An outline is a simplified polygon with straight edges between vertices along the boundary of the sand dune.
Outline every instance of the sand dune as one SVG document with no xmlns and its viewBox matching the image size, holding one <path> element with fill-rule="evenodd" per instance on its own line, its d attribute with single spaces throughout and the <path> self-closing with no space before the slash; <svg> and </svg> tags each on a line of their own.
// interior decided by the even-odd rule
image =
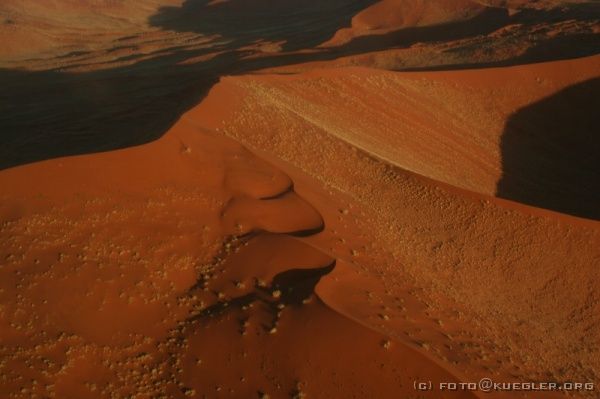
<svg viewBox="0 0 600 399">
<path fill-rule="evenodd" d="M 502 392 L 418 390 L 415 382 L 475 382 L 487 377 L 499 382 L 597 382 L 600 238 L 598 140 L 598 4 L 584 1 L 333 1 L 329 2 L 146 0 L 136 2 L 59 0 L 45 2 L 8 0 L 0 4 L 1 69 L 0 169 L 0 397 L 19 398 L 306 398 L 461 398 L 566 397 L 565 392 Z M 576 393 L 583 397 L 596 397 L 597 388 Z"/>
<path fill-rule="evenodd" d="M 15 286 L 2 292 L 5 297 L 27 295 L 6 309 L 11 321 L 3 330 L 3 393 L 27 395 L 47 392 L 60 396 L 105 397 L 111 393 L 119 397 L 133 391 L 147 395 L 164 392 L 173 397 L 197 394 L 245 396 L 262 392 L 277 396 L 293 392 L 315 395 L 384 396 L 393 393 L 413 393 L 412 379 L 424 374 L 455 382 L 456 377 L 416 351 L 396 343 L 392 337 L 356 325 L 327 308 L 312 293 L 317 282 L 335 267 L 335 258 L 287 235 L 272 235 L 268 232 L 306 235 L 322 226 L 321 215 L 289 189 L 289 182 L 281 172 L 219 135 L 207 134 L 183 120 L 162 140 L 139 148 L 90 156 L 68 158 L 4 171 L 2 184 L 14 190 L 3 204 L 3 272 Z M 232 229 L 233 220 L 258 220 L 260 225 L 248 224 L 252 231 Z M 37 210 L 15 209 L 24 199 L 38 197 Z M 34 186 L 21 180 L 22 172 L 40 180 Z M 40 359 L 40 366 L 19 369 L 29 359 Z M 362 362 L 361 381 L 355 379 L 355 362 Z M 26 276 L 13 273 L 33 261 Z M 56 180 L 59 170 L 72 170 L 69 176 Z M 48 223 L 55 227 L 43 233 L 38 228 Z M 23 245 L 38 247 L 35 251 L 22 251 Z M 350 346 L 354 348 L 344 356 L 336 355 Z M 239 239 L 230 233 L 247 234 Z M 326 385 L 332 378 L 340 383 Z M 34 316 L 43 311 L 44 319 Z M 191 378 L 200 372 L 203 378 Z"/>
<path fill-rule="evenodd" d="M 416 334 L 401 323 L 393 328 L 387 322 L 384 329 L 445 357 L 461 356 L 460 369 L 472 378 L 483 376 L 490 368 L 506 377 L 539 369 L 540 363 L 556 377 L 570 373 L 571 378 L 592 378 L 588 373 L 596 367 L 593 354 L 588 357 L 577 349 L 571 360 L 565 355 L 566 348 L 587 348 L 592 310 L 578 324 L 572 319 L 573 311 L 595 305 L 597 223 L 552 213 L 489 197 L 457 189 L 466 181 L 458 176 L 446 177 L 450 170 L 465 170 L 447 165 L 440 167 L 447 175 L 433 175 L 406 163 L 402 169 L 392 166 L 394 159 L 410 162 L 403 149 L 421 161 L 438 162 L 444 151 L 460 154 L 461 147 L 440 146 L 452 131 L 444 130 L 428 145 L 407 143 L 408 139 L 395 141 L 394 132 L 401 135 L 405 124 L 386 115 L 388 100 L 394 103 L 397 80 L 440 88 L 446 100 L 449 83 L 458 80 L 468 92 L 468 83 L 480 86 L 464 99 L 484 98 L 489 88 L 499 98 L 505 98 L 493 79 L 485 79 L 496 72 L 511 100 L 518 101 L 517 93 L 531 101 L 544 96 L 543 74 L 551 66 L 542 64 L 521 68 L 447 73 L 400 74 L 356 69 L 312 72 L 294 77 L 267 76 L 224 79 L 188 118 L 204 122 L 265 154 L 278 154 L 283 168 L 329 187 L 329 195 L 318 193 L 313 184 L 299 185 L 295 178 L 297 190 L 324 214 L 326 232 L 311 242 L 354 265 L 363 265 L 366 274 L 383 284 L 390 293 L 409 292 L 403 301 L 412 300 L 429 311 L 410 321 L 421 325 Z M 414 96 L 404 96 L 407 106 L 392 108 L 410 122 L 423 120 L 444 125 L 443 111 L 431 116 L 430 109 L 441 109 Z M 585 79 L 595 75 L 597 57 L 552 65 L 552 83 L 562 79 Z M 240 97 L 242 91 L 247 97 L 238 110 L 217 121 L 210 119 L 214 96 L 219 99 L 231 92 Z M 376 306 L 357 317 L 357 307 L 344 304 L 346 296 L 330 304 L 375 329 L 380 328 Z M 501 124 L 496 128 L 467 128 L 464 132 L 482 132 L 472 142 L 500 141 Z M 468 323 L 472 331 L 459 339 L 465 351 L 458 356 L 455 346 L 438 338 L 462 331 L 462 323 Z M 353 124 L 344 125 L 352 112 L 360 112 L 361 104 L 375 105 L 374 117 L 367 116 Z M 463 115 L 463 123 L 476 123 L 487 113 L 476 111 L 474 104 L 462 105 L 448 101 L 443 103 L 471 111 L 472 120 Z M 348 239 L 348 231 L 361 231 L 360 245 Z M 393 309 L 393 293 L 377 302 Z M 574 297 L 575 281 L 590 285 Z M 432 129 L 421 128 L 424 142 L 436 131 Z M 534 80 L 531 93 L 519 76 Z M 434 326 L 435 315 L 445 320 L 442 328 Z M 398 248 L 390 255 L 381 254 L 382 248 Z M 484 335 L 490 340 L 483 346 L 476 338 Z M 337 210 L 326 202 L 337 196 Z M 421 175 L 456 184 L 451 187 Z M 453 161 L 465 166 L 465 157 L 455 157 Z M 551 341 L 556 345 L 554 354 L 545 343 Z M 394 120 L 396 130 L 383 130 Z M 595 178 L 586 182 L 592 193 Z M 445 127 L 458 125 L 451 118 Z M 377 87 L 369 92 L 360 86 Z M 467 170 L 479 171 L 476 163 Z M 445 354 L 448 344 L 455 349 Z M 424 291 L 415 292 L 413 283 Z M 586 357 L 586 366 L 577 366 Z M 498 101 L 510 108 L 509 101 Z M 349 162 L 358 167 L 346 168 Z M 572 194 L 567 188 L 562 195 Z M 457 119 L 456 112 L 447 113 Z"/>
<path fill-rule="evenodd" d="M 290 76 L 271 75 L 224 78 L 205 101 L 207 107 L 215 106 L 229 93 L 244 97 L 242 110 L 237 114 L 227 115 L 228 119 L 240 124 L 245 139 L 256 140 L 258 149 L 269 143 L 265 140 L 259 142 L 263 136 L 278 143 L 279 121 L 292 124 L 286 130 L 305 131 L 306 141 L 320 134 L 332 136 L 385 162 L 426 177 L 461 188 L 492 196 L 499 190 L 498 195 L 510 199 L 519 199 L 536 189 L 544 199 L 532 200 L 530 204 L 544 207 L 543 201 L 561 203 L 575 194 L 579 208 L 574 203 L 571 210 L 557 209 L 593 218 L 592 211 L 599 199 L 593 188 L 598 178 L 598 165 L 591 162 L 597 150 L 593 133 L 595 118 L 592 111 L 598 105 L 592 90 L 595 86 L 592 80 L 597 74 L 600 58 L 593 57 L 577 60 L 510 68 L 463 71 L 394 73 L 362 68 L 326 69 Z M 569 100 L 552 110 L 552 117 L 545 115 L 546 109 L 541 107 L 540 125 L 536 127 L 535 116 L 527 116 L 527 127 L 516 121 L 519 110 L 527 105 L 544 101 L 564 89 L 575 85 L 590 86 L 589 91 L 569 96 Z M 557 124 L 580 123 L 576 131 L 567 138 L 559 132 L 568 132 L 570 127 Z M 571 148 L 562 161 L 554 149 L 565 148 L 567 140 Z M 553 118 L 555 127 L 553 131 L 541 118 Z M 561 175 L 569 168 L 576 170 L 578 177 Z M 512 190 L 503 190 L 499 185 L 512 185 Z M 359 121 L 351 117 L 356 114 L 362 115 Z M 261 134 L 247 134 L 255 129 Z M 534 172 L 537 164 L 544 164 Z"/>
<path fill-rule="evenodd" d="M 125 2 L 106 0 L 95 1 L 57 0 L 42 2 L 28 0 L 22 1 L 7 0 L 0 5 L 3 22 L 0 26 L 0 36 L 5 44 L 2 48 L 0 55 L 3 60 L 32 58 L 55 55 L 59 52 L 67 52 L 71 49 L 75 52 L 85 52 L 96 47 L 108 38 L 115 39 L 127 32 L 140 31 L 147 17 L 154 13 L 161 1 L 147 0 L 134 5 Z"/>
<path fill-rule="evenodd" d="M 423 1 L 382 0 L 375 3 L 354 16 L 351 22 L 351 27 L 339 30 L 333 38 L 325 45 L 338 45 L 349 41 L 358 36 L 373 34 L 380 34 L 405 28 L 437 25 L 467 20 L 482 12 L 486 7 L 470 0 L 450 1 L 445 0 Z"/>
</svg>

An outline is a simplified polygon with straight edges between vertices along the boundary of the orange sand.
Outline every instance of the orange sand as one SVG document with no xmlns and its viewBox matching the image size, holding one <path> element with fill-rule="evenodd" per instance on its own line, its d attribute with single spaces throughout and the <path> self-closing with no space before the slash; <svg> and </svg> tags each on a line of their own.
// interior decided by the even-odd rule
<svg viewBox="0 0 600 399">
<path fill-rule="evenodd" d="M 487 393 L 415 390 L 415 382 L 475 382 L 486 376 L 497 381 L 598 381 L 600 224 L 595 110 L 600 64 L 597 48 L 598 19 L 593 2 L 546 2 L 428 1 L 331 2 L 342 25 L 333 28 L 317 7 L 292 0 L 276 5 L 282 19 L 274 17 L 270 1 L 201 2 L 148 0 L 135 5 L 118 2 L 59 0 L 50 3 L 5 1 L 0 7 L 2 49 L 0 63 L 8 112 L 0 117 L 2 168 L 0 172 L 0 397 L 15 398 L 347 398 L 550 398 L 566 396 L 558 392 Z M 129 137 L 154 122 L 159 132 Z M 239 16 L 264 20 L 256 26 Z M 99 141 L 108 137 L 123 140 L 113 144 Z M 595 398 L 597 391 L 578 394 Z M 69 144 L 63 150 L 53 139 Z"/>
</svg>

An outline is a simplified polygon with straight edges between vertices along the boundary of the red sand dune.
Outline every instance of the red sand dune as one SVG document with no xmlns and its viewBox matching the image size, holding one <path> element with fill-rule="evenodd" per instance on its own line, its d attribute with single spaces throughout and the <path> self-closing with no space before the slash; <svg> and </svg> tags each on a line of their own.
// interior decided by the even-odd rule
<svg viewBox="0 0 600 399">
<path fill-rule="evenodd" d="M 11 297 L 24 298 L 5 308 L 10 318 L 3 330 L 3 392 L 42 395 L 103 397 L 113 392 L 120 397 L 129 393 L 150 394 L 167 392 L 168 397 L 196 393 L 243 397 L 262 391 L 276 396 L 297 390 L 313 395 L 384 396 L 391 391 L 413 393 L 412 380 L 425 374 L 453 382 L 457 378 L 415 351 L 400 344 L 385 348 L 392 337 L 358 326 L 325 307 L 311 293 L 321 274 L 296 277 L 293 270 L 328 268 L 335 258 L 287 236 L 260 235 L 221 243 L 235 221 L 248 228 L 285 233 L 321 228 L 322 220 L 307 203 L 291 191 L 282 174 L 230 141 L 204 133 L 183 120 L 160 141 L 138 148 L 97 155 L 69 158 L 6 170 L 2 177 L 3 187 L 9 187 L 16 201 L 3 201 L 3 251 L 5 284 L 4 303 Z M 40 243 L 36 250 L 22 252 L 23 243 Z M 248 191 L 231 181 L 255 182 Z M 54 226 L 41 235 L 36 227 L 40 223 Z M 39 359 L 39 366 L 26 368 L 27 359 Z M 21 179 L 23 172 L 40 183 L 32 184 Z M 63 170 L 72 170 L 67 178 L 53 179 Z M 31 262 L 25 274 L 15 272 Z M 18 204 L 31 204 L 32 209 L 19 209 Z M 363 364 L 357 381 L 356 363 Z M 351 346 L 345 357 L 339 354 Z M 201 371 L 203 378 L 191 378 Z"/>
<path fill-rule="evenodd" d="M 269 1 L 243 2 L 162 1 L 124 2 L 63 0 L 43 3 L 6 1 L 1 6 L 0 38 L 10 44 L 0 53 L 6 110 L 2 116 L 0 188 L 0 397 L 19 398 L 252 398 L 462 398 L 565 397 L 561 392 L 418 391 L 415 382 L 475 382 L 485 377 L 500 381 L 598 382 L 598 350 L 600 242 L 596 115 L 600 57 L 596 54 L 598 16 L 589 2 L 503 2 L 431 1 L 332 2 L 326 6 L 341 12 L 334 19 L 316 5 L 279 1 L 276 16 Z M 578 394 L 595 398 L 598 389 Z"/>
<path fill-rule="evenodd" d="M 484 6 L 470 0 L 418 0 L 414 1 L 396 0 L 382 0 L 365 9 L 352 18 L 351 28 L 340 29 L 327 45 L 337 45 L 349 41 L 355 37 L 371 34 L 380 34 L 404 28 L 423 27 L 468 20 L 484 10 Z"/>
</svg>

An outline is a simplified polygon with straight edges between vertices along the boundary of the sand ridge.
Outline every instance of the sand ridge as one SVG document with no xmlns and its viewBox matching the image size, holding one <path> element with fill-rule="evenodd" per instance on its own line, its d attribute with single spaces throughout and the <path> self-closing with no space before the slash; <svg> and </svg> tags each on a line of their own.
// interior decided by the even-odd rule
<svg viewBox="0 0 600 399">
<path fill-rule="evenodd" d="M 166 393 L 171 397 L 187 397 L 211 387 L 217 395 L 252 395 L 262 392 L 277 396 L 298 391 L 313 396 L 324 392 L 320 379 L 333 377 L 316 372 L 328 364 L 338 382 L 331 392 L 383 396 L 394 386 L 394 392 L 413 393 L 412 378 L 434 369 L 440 379 L 456 380 L 449 372 L 388 336 L 359 326 L 329 310 L 313 293 L 314 287 L 335 266 L 335 259 L 293 237 L 314 234 L 323 228 L 322 216 L 294 192 L 290 178 L 229 140 L 196 127 L 184 119 L 162 140 L 136 149 L 95 155 L 69 158 L 29 166 L 39 172 L 40 185 L 21 184 L 19 168 L 3 174 L 3 178 L 21 197 L 39 196 L 41 204 L 36 209 L 15 214 L 8 200 L 4 217 L 13 217 L 2 229 L 6 242 L 2 272 L 7 276 L 27 264 L 30 256 L 38 256 L 27 274 L 14 274 L 16 291 L 3 291 L 4 295 L 28 294 L 3 313 L 13 321 L 3 334 L 3 391 L 21 397 L 46 393 L 64 396 L 81 395 L 88 397 L 122 396 L 132 392 L 151 394 Z M 45 246 L 38 245 L 37 253 L 17 249 L 26 242 L 46 242 L 51 236 L 38 237 L 35 226 L 52 219 L 59 230 L 71 225 L 74 237 L 64 236 L 72 249 L 64 250 L 59 242 Z M 368 355 L 373 361 L 363 369 L 383 384 L 352 382 L 353 364 Z M 347 357 L 330 357 L 328 347 L 346 347 L 351 344 L 356 350 L 345 352 Z M 79 172 L 58 181 L 54 168 Z M 139 164 L 126 175 L 120 173 L 134 158 Z M 110 201 L 112 195 L 128 198 L 127 205 Z M 161 184 L 162 161 L 171 165 Z M 194 235 L 180 235 L 193 225 L 200 229 Z M 64 295 L 49 295 L 52 286 L 59 286 Z M 194 190 L 196 179 L 203 179 L 202 191 Z M 177 206 L 180 214 L 169 217 L 170 206 Z M 150 167 L 156 171 L 152 179 L 143 179 Z M 71 213 L 55 204 L 68 203 Z M 406 373 L 406 366 L 416 371 L 413 377 Z M 33 316 L 44 308 L 45 318 Z M 118 280 L 110 278 L 115 269 L 120 276 Z M 303 342 L 304 335 L 320 337 Z M 72 298 L 87 298 L 71 305 Z M 201 371 L 202 379 L 189 377 Z M 30 364 L 27 359 L 38 359 L 40 363 Z M 289 347 L 296 347 L 299 352 L 289 353 Z M 227 350 L 217 343 L 227 342 Z"/>
<path fill-rule="evenodd" d="M 595 381 L 598 377 L 598 269 L 599 251 L 597 166 L 598 4 L 587 1 L 335 1 L 324 3 L 256 1 L 145 0 L 138 2 L 55 0 L 47 3 L 8 0 L 0 5 L 0 38 L 9 44 L 0 52 L 1 113 L 0 126 L 0 396 L 13 398 L 364 397 L 416 398 L 515 397 L 514 393 L 416 391 L 414 381 L 474 382 L 486 376 L 498 381 Z M 522 397 L 565 397 L 560 392 L 536 392 Z"/>
<path fill-rule="evenodd" d="M 332 116 L 325 124 L 298 115 L 303 112 L 318 113 L 319 97 L 309 95 L 326 72 L 308 73 L 306 77 L 266 76 L 224 79 L 198 109 L 191 111 L 189 116 L 240 140 L 262 154 L 278 154 L 280 168 L 293 171 L 297 188 L 300 176 L 307 175 L 329 189 L 329 196 L 316 195 L 314 185 L 307 183 L 302 194 L 323 212 L 332 197 L 345 198 L 352 206 L 343 202 L 325 218 L 326 232 L 313 242 L 351 264 L 362 265 L 369 275 L 384 282 L 390 292 L 401 292 L 406 279 L 425 289 L 421 291 L 407 288 L 408 296 L 422 303 L 431 318 L 417 333 L 395 330 L 407 341 L 447 358 L 442 340 L 431 331 L 441 330 L 434 319 L 443 319 L 445 327 L 461 335 L 461 323 L 477 324 L 484 331 L 460 337 L 461 344 L 449 343 L 456 357 L 456 345 L 464 349 L 460 370 L 474 379 L 492 371 L 507 378 L 536 369 L 542 361 L 556 377 L 568 369 L 592 379 L 595 361 L 590 353 L 587 365 L 575 371 L 583 355 L 579 350 L 568 367 L 563 353 L 554 355 L 548 350 L 543 337 L 551 333 L 553 342 L 570 347 L 586 348 L 587 326 L 593 311 L 580 321 L 578 339 L 573 333 L 570 306 L 596 307 L 594 266 L 596 262 L 597 222 L 544 211 L 460 190 L 392 166 L 341 139 L 331 127 L 344 122 L 344 113 L 331 112 L 327 115 L 342 115 L 339 120 Z M 208 117 L 215 103 L 211 99 L 243 90 L 250 99 L 220 122 Z M 300 98 L 308 97 L 316 103 L 300 103 L 287 107 L 272 101 L 273 93 L 281 92 L 281 81 L 306 82 L 296 93 Z M 566 76 L 577 81 L 580 71 L 585 71 L 589 60 L 565 62 L 568 71 L 579 71 Z M 362 244 L 348 242 L 347 234 L 338 231 L 344 227 L 367 237 Z M 372 307 L 363 321 L 377 329 L 381 321 Z M 506 331 L 504 320 L 520 320 L 523 329 Z M 585 282 L 586 289 L 578 292 L 575 306 L 571 289 L 579 284 L 574 281 Z M 337 97 L 356 87 L 355 83 L 332 91 Z M 523 68 L 513 68 L 511 73 L 527 76 L 535 81 L 536 72 L 524 74 Z M 347 223 L 351 220 L 363 220 L 360 227 L 348 228 Z M 400 248 L 387 258 L 381 251 L 386 248 Z M 357 308 L 337 305 L 356 317 Z M 480 333 L 490 338 L 484 346 L 476 338 Z M 349 161 L 360 163 L 360 168 L 344 168 Z M 542 71 L 551 64 L 524 67 Z M 520 313 L 525 307 L 532 310 L 525 318 Z M 558 325 L 570 326 L 566 336 Z M 474 82 L 481 71 L 470 71 Z M 357 70 L 347 69 L 348 76 L 356 76 Z M 374 71 L 361 71 L 373 75 L 386 74 Z M 338 107 L 343 109 L 345 101 L 337 101 Z M 572 287 L 566 289 L 557 279 Z M 532 288 L 539 294 L 530 296 Z M 352 208 L 359 212 L 354 218 Z M 551 252 L 545 245 L 552 243 Z M 529 282 L 536 280 L 535 289 Z M 446 339 L 453 334 L 445 331 Z M 495 84 L 482 79 L 481 83 Z M 510 364 L 512 371 L 503 368 Z"/>
</svg>

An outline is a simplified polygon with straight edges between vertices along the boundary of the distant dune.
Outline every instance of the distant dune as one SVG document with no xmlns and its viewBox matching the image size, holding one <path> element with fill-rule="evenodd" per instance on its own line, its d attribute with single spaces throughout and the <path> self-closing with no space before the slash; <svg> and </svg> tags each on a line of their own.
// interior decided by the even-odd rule
<svg viewBox="0 0 600 399">
<path fill-rule="evenodd" d="M 600 180 L 598 125 L 600 62 L 600 9 L 594 1 L 330 1 L 143 1 L 25 0 L 0 3 L 0 109 L 0 387 L 2 398 L 514 398 L 515 392 L 440 391 L 439 382 L 476 382 L 485 377 L 498 382 L 597 382 L 600 368 L 599 338 Z M 567 397 L 564 391 L 523 393 L 536 398 Z M 577 392 L 583 397 L 596 398 L 598 387 Z"/>
<path fill-rule="evenodd" d="M 328 44 L 337 45 L 344 42 L 348 42 L 355 37 L 360 36 L 385 33 L 405 28 L 432 26 L 463 21 L 471 18 L 484 11 L 485 7 L 471 0 L 435 0 L 431 1 L 421 0 L 414 1 L 382 0 L 365 9 L 353 17 L 351 27 L 339 30 Z"/>
</svg>

